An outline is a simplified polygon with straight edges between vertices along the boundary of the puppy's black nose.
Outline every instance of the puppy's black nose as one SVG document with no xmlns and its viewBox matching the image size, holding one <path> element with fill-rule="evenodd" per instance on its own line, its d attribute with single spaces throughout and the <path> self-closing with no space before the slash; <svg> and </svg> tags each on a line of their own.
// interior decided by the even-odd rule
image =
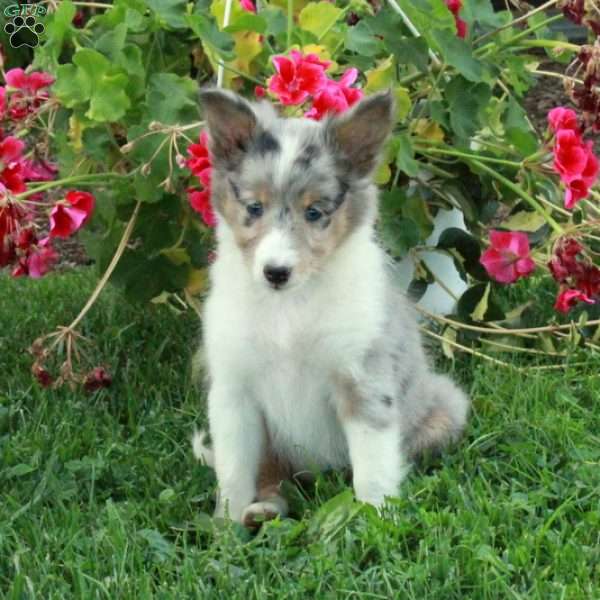
<svg viewBox="0 0 600 600">
<path fill-rule="evenodd" d="M 279 267 L 268 265 L 265 266 L 263 271 L 266 279 L 275 287 L 279 287 L 285 284 L 289 280 L 291 273 L 291 269 L 284 267 Z"/>
</svg>

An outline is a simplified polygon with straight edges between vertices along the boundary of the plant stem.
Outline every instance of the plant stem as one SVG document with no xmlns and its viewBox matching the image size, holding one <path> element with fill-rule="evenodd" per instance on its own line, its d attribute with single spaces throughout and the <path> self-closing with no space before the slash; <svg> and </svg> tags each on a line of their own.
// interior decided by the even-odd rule
<svg viewBox="0 0 600 600">
<path fill-rule="evenodd" d="M 225 5 L 224 14 L 224 18 L 222 28 L 223 29 L 229 25 L 233 0 L 226 0 Z M 224 65 L 223 61 L 219 61 L 217 73 L 217 85 L 218 89 L 223 87 L 224 72 Z"/>
<path fill-rule="evenodd" d="M 242 72 L 226 64 L 222 60 L 218 60 L 219 69 L 223 68 L 224 69 L 232 72 L 239 76 L 244 78 L 258 85 L 263 86 L 265 82 L 257 79 L 248 74 Z"/>
<path fill-rule="evenodd" d="M 576 78 L 559 73 L 553 72 L 551 71 L 537 70 L 530 71 L 535 74 L 549 77 L 558 78 L 558 79 L 571 81 L 578 84 L 583 84 L 583 81 Z"/>
<path fill-rule="evenodd" d="M 421 37 L 421 34 L 409 18 L 395 0 L 388 0 L 389 4 L 396 13 L 400 16 L 406 27 L 407 27 L 414 37 Z M 430 58 L 435 66 L 441 67 L 441 62 L 434 52 L 430 48 L 428 51 Z"/>
<path fill-rule="evenodd" d="M 554 48 L 563 49 L 575 52 L 577 52 L 581 49 L 579 45 L 573 44 L 563 41 L 557 40 L 553 40 L 540 39 L 536 40 L 527 40 L 523 41 L 520 45 L 525 47 L 529 47 Z"/>
<path fill-rule="evenodd" d="M 45 183 L 14 196 L 15 200 L 20 200 L 42 191 L 54 188 L 68 186 L 75 183 L 80 184 L 96 183 L 100 180 L 105 180 L 108 178 L 116 178 L 121 179 L 128 176 L 109 172 L 107 173 L 80 175 L 73 176 Z"/>
<path fill-rule="evenodd" d="M 126 247 L 134 227 L 142 203 L 138 201 L 124 231 L 123 235 L 112 259 L 102 277 L 99 281 L 85 305 L 77 316 L 66 329 L 73 331 L 87 313 L 95 302 L 111 276 Z"/>
<path fill-rule="evenodd" d="M 342 10 L 342 11 L 338 16 L 335 21 L 334 21 L 318 36 L 317 43 L 320 43 L 323 39 L 331 30 L 333 28 L 340 18 L 344 17 L 347 12 L 349 11 L 350 7 L 350 5 L 349 5 L 340 10 Z"/>
<path fill-rule="evenodd" d="M 431 147 L 420 148 L 415 145 L 415 151 L 427 154 L 428 153 L 440 154 L 444 155 L 453 156 L 470 160 L 480 160 L 486 162 L 508 166 L 516 168 L 521 168 L 523 165 L 519 162 L 478 155 L 474 155 L 455 150 L 451 150 L 443 148 Z"/>
<path fill-rule="evenodd" d="M 287 50 L 289 50 L 291 46 L 293 25 L 293 0 L 287 0 Z"/>
<path fill-rule="evenodd" d="M 563 234 L 563 229 L 552 217 L 545 209 L 542 205 L 537 202 L 534 198 L 517 185 L 496 171 L 478 160 L 472 160 L 472 164 L 483 170 L 502 183 L 520 197 L 545 218 L 554 231 L 560 235 Z"/>
<path fill-rule="evenodd" d="M 482 35 L 472 43 L 477 44 L 490 37 L 493 36 L 506 29 L 524 21 L 525 21 L 535 14 L 539 13 L 556 4 L 559 0 L 549 0 L 549 1 L 538 7 L 530 11 L 524 15 L 494 30 Z"/>
<path fill-rule="evenodd" d="M 443 343 L 446 343 L 454 347 L 473 355 L 503 367 L 515 369 L 521 373 L 522 369 L 511 364 L 491 357 L 488 355 L 468 347 L 453 340 L 445 338 L 437 334 L 426 328 L 421 326 L 420 328 L 423 333 Z"/>
<path fill-rule="evenodd" d="M 490 43 L 475 50 L 474 55 L 479 58 L 483 58 L 494 52 L 502 49 L 507 46 L 509 46 L 523 38 L 553 22 L 563 18 L 561 14 L 545 19 L 545 20 L 531 27 L 530 27 L 502 43 L 497 45 L 493 43 Z"/>
</svg>

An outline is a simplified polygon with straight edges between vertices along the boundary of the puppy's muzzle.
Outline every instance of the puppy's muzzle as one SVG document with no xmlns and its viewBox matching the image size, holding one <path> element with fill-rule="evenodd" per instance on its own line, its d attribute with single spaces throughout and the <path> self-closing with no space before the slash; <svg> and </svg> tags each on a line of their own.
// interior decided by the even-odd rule
<svg viewBox="0 0 600 600">
<path fill-rule="evenodd" d="M 291 269 L 287 267 L 275 266 L 268 265 L 264 267 L 263 273 L 265 277 L 271 286 L 278 289 L 284 286 L 288 281 L 291 275 Z"/>
</svg>

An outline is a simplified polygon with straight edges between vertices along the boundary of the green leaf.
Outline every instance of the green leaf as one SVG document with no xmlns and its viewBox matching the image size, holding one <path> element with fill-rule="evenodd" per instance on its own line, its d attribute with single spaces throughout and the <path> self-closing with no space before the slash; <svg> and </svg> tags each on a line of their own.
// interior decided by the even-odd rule
<svg viewBox="0 0 600 600">
<path fill-rule="evenodd" d="M 376 66 L 365 73 L 366 81 L 364 88 L 365 93 L 369 94 L 372 93 L 389 88 L 395 79 L 395 73 L 393 56 L 390 56 L 378 62 Z"/>
<path fill-rule="evenodd" d="M 422 196 L 417 193 L 410 193 L 409 191 L 402 205 L 402 212 L 405 218 L 412 220 L 417 226 L 418 230 L 418 234 L 421 239 L 425 239 L 433 232 L 433 221 L 426 202 Z"/>
<path fill-rule="evenodd" d="M 93 94 L 90 101 L 90 107 L 85 115 L 91 119 L 101 122 L 115 122 L 122 118 L 125 113 L 130 106 L 130 101 L 124 89 L 127 84 L 127 77 L 123 74 L 117 74 L 113 75 L 105 74 L 98 78 Z"/>
<path fill-rule="evenodd" d="M 236 57 L 233 51 L 234 45 L 234 41 L 230 34 L 219 30 L 216 23 L 199 14 L 185 15 L 185 22 L 202 42 L 207 44 L 225 60 L 232 60 Z"/>
<path fill-rule="evenodd" d="M 161 23 L 163 23 L 175 29 L 183 29 L 187 27 L 186 20 L 185 21 L 187 0 L 146 0 L 148 6 L 156 15 Z"/>
<path fill-rule="evenodd" d="M 352 491 L 348 489 L 327 501 L 317 511 L 311 519 L 309 525 L 309 535 L 317 536 L 325 541 L 329 541 L 342 534 L 348 523 L 356 517 L 363 509 L 364 505 L 357 503 L 354 499 Z"/>
<path fill-rule="evenodd" d="M 392 38 L 385 41 L 386 46 L 394 55 L 398 64 L 406 65 L 407 64 L 414 65 L 419 71 L 426 72 L 429 64 L 429 48 L 425 39 L 421 37 L 417 38 L 402 38 L 397 35 Z"/>
<path fill-rule="evenodd" d="M 198 87 L 196 83 L 188 77 L 183 77 L 170 73 L 155 73 L 150 79 L 146 97 L 147 111 L 147 119 L 170 125 L 188 123 L 198 119 L 199 111 L 197 99 Z"/>
<path fill-rule="evenodd" d="M 89 100 L 90 105 L 86 115 L 90 119 L 101 122 L 114 122 L 119 120 L 130 106 L 130 101 L 124 89 L 127 84 L 127 77 L 105 57 L 96 50 L 84 48 L 76 53 L 73 59 L 73 65 L 64 65 L 58 68 L 54 90 L 58 98 L 69 108 L 76 106 Z"/>
<path fill-rule="evenodd" d="M 408 89 L 401 86 L 396 86 L 393 90 L 393 94 L 395 99 L 396 105 L 396 120 L 401 122 L 405 120 L 409 113 L 412 107 L 412 103 L 410 95 Z"/>
<path fill-rule="evenodd" d="M 143 251 L 136 250 L 126 252 L 113 272 L 112 279 L 115 283 L 123 288 L 126 296 L 131 301 L 144 303 L 159 295 L 164 291 L 171 292 L 181 290 L 185 285 L 189 271 L 189 265 L 176 266 L 162 254 L 150 259 Z"/>
<path fill-rule="evenodd" d="M 455 68 L 468 80 L 472 82 L 478 82 L 483 80 L 485 75 L 483 64 L 473 56 L 472 49 L 465 41 L 457 37 L 456 33 L 446 30 L 432 30 L 430 34 L 435 45 L 442 56 L 444 61 Z"/>
<path fill-rule="evenodd" d="M 457 304 L 457 312 L 460 317 L 468 322 L 473 320 L 479 322 L 500 320 L 504 318 L 504 314 L 490 294 L 490 284 L 481 283 L 473 286 L 464 292 Z"/>
<path fill-rule="evenodd" d="M 383 49 L 383 43 L 374 35 L 376 35 L 366 23 L 360 21 L 356 26 L 347 28 L 345 43 L 346 48 L 361 55 L 372 57 L 381 53 Z"/>
<path fill-rule="evenodd" d="M 237 17 L 230 25 L 229 25 L 222 30 L 228 33 L 233 33 L 241 31 L 252 31 L 263 34 L 267 31 L 267 21 L 260 15 L 247 12 Z"/>
<path fill-rule="evenodd" d="M 112 30 L 105 33 L 98 38 L 95 45 L 96 50 L 102 53 L 112 60 L 115 61 L 123 49 L 125 43 L 127 32 L 127 25 L 124 23 L 120 23 Z"/>
<path fill-rule="evenodd" d="M 454 17 L 445 4 L 443 0 L 398 0 L 398 3 L 416 28 L 419 33 L 431 42 L 430 36 L 433 32 L 445 29 L 455 34 L 455 24 Z"/>
<path fill-rule="evenodd" d="M 389 217 L 380 219 L 379 228 L 379 237 L 386 248 L 395 258 L 402 258 L 406 256 L 411 248 L 417 245 L 421 240 L 417 224 L 410 218 Z"/>
<path fill-rule="evenodd" d="M 175 546 L 166 540 L 161 533 L 153 529 L 142 529 L 137 532 L 137 535 L 146 541 L 152 551 L 155 558 L 158 562 L 164 562 L 175 557 L 176 553 Z"/>
<path fill-rule="evenodd" d="M 503 116 L 503 122 L 508 140 L 520 151 L 523 156 L 528 156 L 535 152 L 539 145 L 538 140 L 531 130 L 531 126 L 523 109 L 513 97 L 509 97 L 506 111 Z"/>
<path fill-rule="evenodd" d="M 36 50 L 35 57 L 35 65 L 44 68 L 50 68 L 57 64 L 63 49 L 67 42 L 73 37 L 75 30 L 72 22 L 76 12 L 75 6 L 71 0 L 64 0 L 58 4 L 55 11 L 47 16 L 44 22 L 45 30 L 44 34 L 45 44 Z"/>
<path fill-rule="evenodd" d="M 437 247 L 441 249 L 449 251 L 454 258 L 457 269 L 461 272 L 466 272 L 480 280 L 488 280 L 485 270 L 479 261 L 481 253 L 480 245 L 476 238 L 469 233 L 461 229 L 452 227 L 443 231 L 438 240 Z"/>
<path fill-rule="evenodd" d="M 319 2 L 311 2 L 305 6 L 299 14 L 298 23 L 301 29 L 313 33 L 319 39 L 328 31 L 329 31 L 343 13 L 343 10 L 335 7 L 333 3 L 323 0 Z"/>
<path fill-rule="evenodd" d="M 543 215 L 541 215 L 537 212 L 533 211 L 520 211 L 510 216 L 507 220 L 502 222 L 501 227 L 513 231 L 534 232 L 546 225 L 546 221 Z"/>
<path fill-rule="evenodd" d="M 411 177 L 415 177 L 417 175 L 419 168 L 419 163 L 414 158 L 414 152 L 410 138 L 407 134 L 402 134 L 396 137 L 398 148 L 396 159 L 396 167 Z"/>
<path fill-rule="evenodd" d="M 445 95 L 448 102 L 448 106 L 450 115 L 450 124 L 455 133 L 461 138 L 469 138 L 475 134 L 481 127 L 481 119 L 480 114 L 486 106 L 491 96 L 491 89 L 484 83 L 474 84 L 470 83 L 461 76 L 456 76 L 447 85 L 445 91 Z"/>
<path fill-rule="evenodd" d="M 56 81 L 53 86 L 53 90 L 56 96 L 66 108 L 72 108 L 89 100 L 92 93 L 92 83 L 85 73 L 72 64 L 58 66 Z"/>
</svg>

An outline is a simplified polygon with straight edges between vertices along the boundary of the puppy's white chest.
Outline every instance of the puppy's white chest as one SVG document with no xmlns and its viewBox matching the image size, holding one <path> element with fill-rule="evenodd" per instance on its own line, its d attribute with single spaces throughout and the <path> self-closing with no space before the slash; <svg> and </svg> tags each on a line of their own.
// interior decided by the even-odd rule
<svg viewBox="0 0 600 600">
<path fill-rule="evenodd" d="M 319 353 L 313 350 L 312 357 L 309 351 L 303 356 L 299 355 L 303 346 L 299 345 L 296 352 L 280 354 L 266 348 L 260 353 L 262 377 L 258 376 L 253 380 L 254 395 L 264 415 L 271 443 L 277 452 L 288 459 L 296 469 L 341 467 L 347 464 L 347 446 L 335 411 L 332 382 L 326 369 L 319 362 Z"/>
</svg>

